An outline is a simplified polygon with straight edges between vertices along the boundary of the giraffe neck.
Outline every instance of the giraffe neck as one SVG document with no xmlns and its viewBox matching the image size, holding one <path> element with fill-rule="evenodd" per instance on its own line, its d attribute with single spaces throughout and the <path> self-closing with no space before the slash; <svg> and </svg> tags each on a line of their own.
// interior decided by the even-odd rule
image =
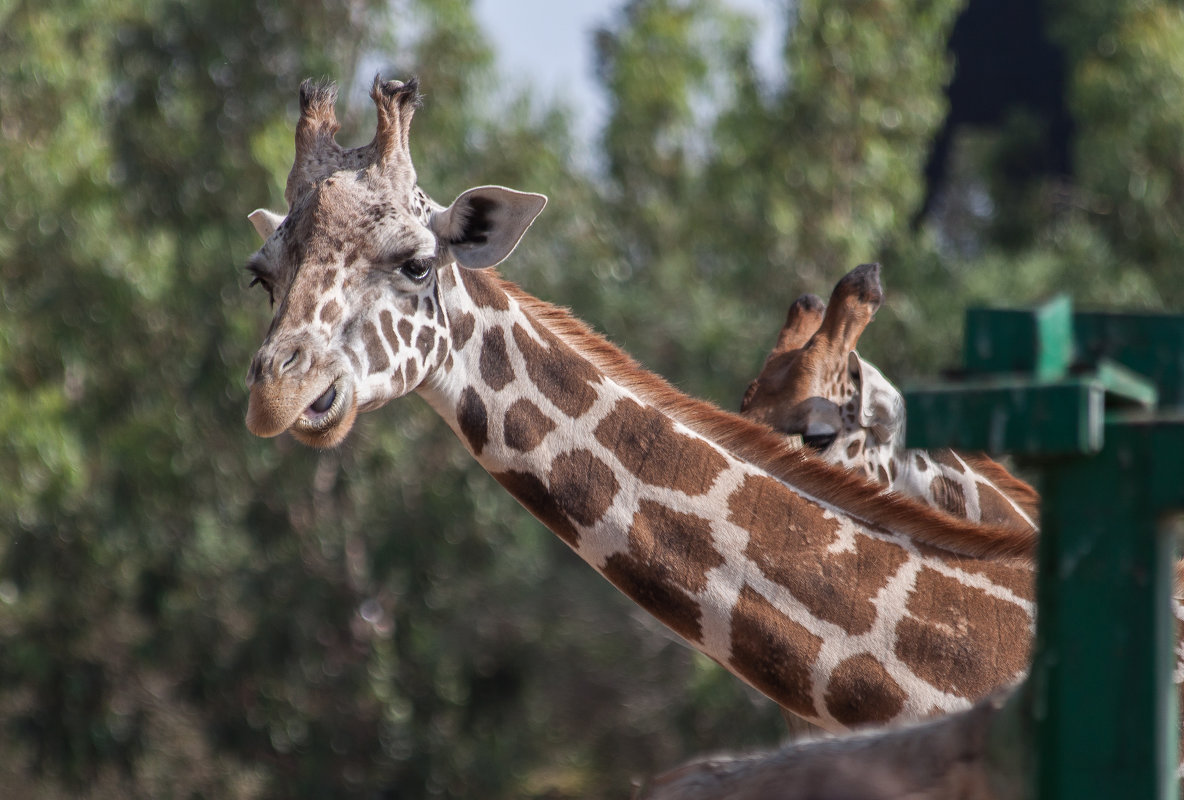
<svg viewBox="0 0 1184 800">
<path fill-rule="evenodd" d="M 1032 487 L 1011 475 L 1000 465 L 985 456 L 963 454 L 947 449 L 931 451 L 901 449 L 892 460 L 892 488 L 916 497 L 930 505 L 966 519 L 992 524 L 1034 529 L 1038 527 L 1038 495 Z"/>
<path fill-rule="evenodd" d="M 446 310 L 453 340 L 452 357 L 419 390 L 484 466 L 513 496 L 612 583 L 692 645 L 788 709 L 831 730 L 963 707 L 973 698 L 1019 677 L 1026 663 L 1032 623 L 1031 572 L 1027 559 L 975 558 L 934 546 L 946 542 L 933 530 L 945 524 L 952 542 L 980 531 L 948 522 L 917 504 L 876 494 L 844 472 L 786 449 L 780 437 L 676 392 L 565 314 L 528 296 L 491 274 L 455 269 L 442 275 L 440 301 Z"/>
<path fill-rule="evenodd" d="M 963 454 L 947 449 L 935 450 L 907 449 L 902 446 L 882 447 L 866 444 L 873 434 L 864 429 L 856 429 L 848 438 L 835 442 L 834 451 L 839 454 L 835 462 L 864 475 L 869 480 L 903 496 L 910 497 L 958 518 L 981 524 L 1021 530 L 1038 531 L 1039 495 L 1030 485 L 1010 474 L 1002 465 L 981 454 Z"/>
<path fill-rule="evenodd" d="M 834 390 L 836 395 L 842 396 L 841 416 L 844 433 L 828 450 L 834 461 L 862 473 L 870 480 L 894 492 L 909 497 L 961 519 L 988 525 L 1033 532 L 1038 528 L 1039 495 L 1030 485 L 1014 476 L 1000 464 L 982 454 L 960 454 L 947 448 L 932 451 L 905 448 L 905 421 L 903 399 L 898 391 L 871 363 L 858 359 L 862 386 L 851 385 Z M 872 418 L 871 424 L 863 419 L 866 414 Z"/>
</svg>

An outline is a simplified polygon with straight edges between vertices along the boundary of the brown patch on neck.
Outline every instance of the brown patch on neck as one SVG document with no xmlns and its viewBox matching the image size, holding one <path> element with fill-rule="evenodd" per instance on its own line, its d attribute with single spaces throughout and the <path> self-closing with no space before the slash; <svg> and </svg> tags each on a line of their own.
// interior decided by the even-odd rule
<svg viewBox="0 0 1184 800">
<path fill-rule="evenodd" d="M 870 654 L 861 654 L 844 660 L 832 672 L 825 694 L 827 709 L 836 720 L 848 726 L 870 723 L 885 723 L 896 717 L 903 708 L 907 695 L 879 661 Z"/>
<path fill-rule="evenodd" d="M 579 534 L 542 480 L 531 473 L 511 470 L 503 472 L 492 472 L 492 476 L 524 507 L 546 527 L 552 531 L 572 547 L 577 547 L 579 539 Z"/>
<path fill-rule="evenodd" d="M 897 629 L 896 655 L 919 677 L 943 691 L 969 698 L 979 698 L 996 688 L 1011 682 L 1027 668 L 1029 648 L 1032 639 L 1031 618 L 1019 605 L 991 596 L 984 591 L 926 567 L 921 570 L 906 605 L 910 615 L 902 620 Z"/>
<path fill-rule="evenodd" d="M 707 571 L 723 564 L 725 559 L 713 546 L 710 521 L 701 517 L 677 511 L 654 501 L 641 500 L 629 530 L 630 553 L 652 568 L 659 575 L 668 576 L 668 580 L 690 593 L 698 593 L 707 587 Z"/>
<path fill-rule="evenodd" d="M 552 333 L 541 328 L 539 332 L 546 342 L 542 346 L 532 338 L 526 330 L 516 323 L 512 330 L 514 342 L 523 356 L 528 376 L 541 393 L 569 417 L 578 418 L 591 408 L 596 398 L 596 392 L 590 384 L 600 378 L 592 366 Z"/>
<path fill-rule="evenodd" d="M 742 676 L 756 688 L 789 711 L 805 718 L 814 718 L 818 716 L 813 700 L 811 671 L 821 649 L 822 639 L 787 617 L 756 591 L 745 584 L 734 607 L 731 628 L 731 663 L 735 672 Z"/>
<path fill-rule="evenodd" d="M 964 491 L 961 485 L 945 475 L 938 474 L 931 482 L 930 488 L 936 507 L 946 511 L 956 517 L 966 518 L 966 500 Z"/>
<path fill-rule="evenodd" d="M 702 641 L 702 613 L 698 603 L 668 580 L 664 574 L 656 573 L 652 565 L 630 554 L 618 553 L 608 558 L 602 572 L 605 578 L 631 599 L 658 619 L 687 641 L 697 643 Z"/>
<path fill-rule="evenodd" d="M 493 271 L 459 268 L 459 273 L 466 292 L 478 308 L 487 308 L 504 311 L 509 309 L 506 293 Z"/>
<path fill-rule="evenodd" d="M 466 388 L 462 394 L 456 410 L 457 423 L 467 442 L 475 455 L 480 455 L 485 445 L 488 441 L 488 413 L 484 403 L 477 392 L 471 386 Z"/>
<path fill-rule="evenodd" d="M 840 466 L 831 465 L 812 454 L 787 446 L 786 438 L 767 427 L 721 410 L 712 404 L 683 395 L 659 377 L 643 369 L 636 362 L 568 312 L 530 296 L 512 284 L 502 280 L 499 285 L 537 323 L 585 359 L 592 375 L 604 374 L 628 390 L 738 458 L 868 524 L 878 526 L 951 551 L 986 558 L 1016 557 L 1033 558 L 1037 532 L 960 521 L 915 499 L 892 494 Z"/>
<path fill-rule="evenodd" d="M 609 467 L 588 450 L 576 449 L 561 454 L 553 460 L 549 476 L 551 494 L 557 507 L 576 523 L 587 526 L 595 524 L 611 506 L 620 486 Z"/>
<path fill-rule="evenodd" d="M 984 454 L 978 453 L 962 454 L 962 458 L 975 473 L 989 481 L 1011 500 L 1034 521 L 1038 521 L 1040 513 L 1040 495 L 1031 485 L 1016 477 L 1000 464 Z"/>
<path fill-rule="evenodd" d="M 509 358 L 503 333 L 500 327 L 491 327 L 486 330 L 483 336 L 482 348 L 479 360 L 479 368 L 482 378 L 489 387 L 495 391 L 499 391 L 514 379 L 514 374 Z"/>
<path fill-rule="evenodd" d="M 692 642 L 702 641 L 701 610 L 698 602 L 689 594 L 701 592 L 707 586 L 707 571 L 724 563 L 724 558 L 712 544 L 711 523 L 706 519 L 677 511 L 655 502 L 642 500 L 629 528 L 629 548 L 627 553 L 617 553 L 607 559 L 603 573 L 614 585 L 677 633 Z"/>
<path fill-rule="evenodd" d="M 726 459 L 707 443 L 676 431 L 671 419 L 651 408 L 644 408 L 629 398 L 621 398 L 595 429 L 594 434 L 597 440 L 614 454 L 629 471 L 646 484 L 674 489 L 692 496 L 701 495 L 709 490 L 720 473 L 727 465 Z"/>
<path fill-rule="evenodd" d="M 520 398 L 510 405 L 505 414 L 503 423 L 504 439 L 507 446 L 522 452 L 529 452 L 539 445 L 546 436 L 558 426 L 533 403 L 526 398 Z"/>
<path fill-rule="evenodd" d="M 455 315 L 449 314 L 449 325 L 451 332 L 453 343 L 453 349 L 458 350 L 463 348 L 473 334 L 475 325 L 475 317 L 466 311 Z"/>
<path fill-rule="evenodd" d="M 823 517 L 822 509 L 794 493 L 779 481 L 766 477 L 748 476 L 738 490 L 728 498 L 729 521 L 749 531 L 750 537 L 745 553 L 767 577 L 790 590 L 812 615 L 841 627 L 852 636 L 869 631 L 878 615 L 873 599 L 909 556 L 900 545 L 861 534 L 856 534 L 854 551 L 828 554 L 828 547 L 836 541 L 839 521 Z"/>
</svg>

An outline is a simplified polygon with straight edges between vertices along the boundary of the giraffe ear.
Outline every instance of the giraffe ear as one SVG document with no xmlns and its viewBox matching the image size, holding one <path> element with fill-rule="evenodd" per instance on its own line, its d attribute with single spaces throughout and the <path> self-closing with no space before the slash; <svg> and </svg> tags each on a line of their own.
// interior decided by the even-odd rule
<svg viewBox="0 0 1184 800">
<path fill-rule="evenodd" d="M 268 239 L 275 231 L 284 220 L 284 216 L 277 214 L 266 209 L 260 208 L 250 213 L 248 217 L 256 231 L 263 240 Z"/>
<path fill-rule="evenodd" d="M 903 435 L 905 422 L 905 414 L 903 398 L 898 389 L 874 366 L 860 357 L 856 352 L 852 351 L 849 356 L 849 369 L 859 377 L 860 388 L 859 421 L 861 426 L 872 431 L 878 441 L 884 442 Z"/>
<path fill-rule="evenodd" d="M 447 208 L 432 215 L 430 226 L 439 239 L 448 244 L 456 260 L 462 267 L 477 269 L 494 266 L 510 255 L 527 229 L 546 205 L 547 199 L 544 195 L 520 192 L 497 186 L 484 186 L 466 190 Z"/>
</svg>

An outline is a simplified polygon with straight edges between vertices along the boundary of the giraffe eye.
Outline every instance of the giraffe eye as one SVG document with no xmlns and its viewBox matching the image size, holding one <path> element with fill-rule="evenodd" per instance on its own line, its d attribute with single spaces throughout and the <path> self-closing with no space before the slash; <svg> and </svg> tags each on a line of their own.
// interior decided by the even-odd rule
<svg viewBox="0 0 1184 800">
<path fill-rule="evenodd" d="M 835 440 L 837 436 L 836 432 L 819 434 L 807 434 L 803 435 L 803 443 L 815 450 L 820 452 L 828 448 Z"/>
<path fill-rule="evenodd" d="M 269 278 L 263 272 L 260 266 L 253 262 L 248 264 L 246 268 L 252 275 L 252 279 L 248 285 L 249 288 L 259 285 L 268 293 L 269 300 L 274 306 L 274 295 L 273 286 Z"/>
<path fill-rule="evenodd" d="M 406 276 L 412 280 L 418 282 L 423 281 L 431 271 L 432 265 L 431 259 L 420 258 L 409 260 L 400 267 L 400 271 Z"/>
</svg>

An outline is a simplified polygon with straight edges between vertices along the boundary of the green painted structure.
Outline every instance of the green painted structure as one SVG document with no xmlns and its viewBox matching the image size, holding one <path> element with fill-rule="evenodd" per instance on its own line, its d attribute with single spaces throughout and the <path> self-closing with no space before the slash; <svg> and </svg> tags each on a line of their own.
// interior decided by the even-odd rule
<svg viewBox="0 0 1184 800">
<path fill-rule="evenodd" d="M 1043 499 L 1037 587 L 1037 629 L 1031 674 L 1021 697 L 1025 721 L 1006 733 L 1024 757 L 1005 759 L 1010 763 L 1032 763 L 1031 796 L 1045 800 L 1099 798 L 1160 799 L 1177 798 L 1178 722 L 1177 695 L 1174 683 L 1176 624 L 1172 611 L 1179 513 L 1184 512 L 1184 315 L 1074 313 L 1070 300 L 1063 296 L 1030 310 L 972 309 L 966 314 L 965 369 L 958 381 L 911 388 L 905 392 L 908 447 L 948 447 L 1011 454 L 1035 471 Z"/>
</svg>

